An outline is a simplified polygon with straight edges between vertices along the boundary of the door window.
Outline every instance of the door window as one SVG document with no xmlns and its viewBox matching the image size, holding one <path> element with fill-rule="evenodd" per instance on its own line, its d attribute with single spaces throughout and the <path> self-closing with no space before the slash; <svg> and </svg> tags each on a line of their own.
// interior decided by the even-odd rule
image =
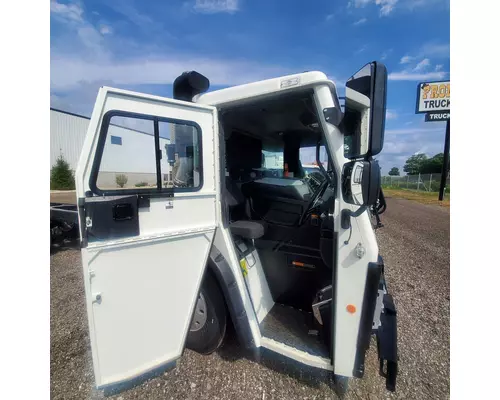
<svg viewBox="0 0 500 400">
<path fill-rule="evenodd" d="M 176 121 L 143 115 L 111 112 L 104 116 L 99 147 L 94 167 L 93 191 L 99 194 L 170 191 L 191 191 L 200 189 L 202 185 L 201 129 L 196 123 L 188 121 Z"/>
</svg>

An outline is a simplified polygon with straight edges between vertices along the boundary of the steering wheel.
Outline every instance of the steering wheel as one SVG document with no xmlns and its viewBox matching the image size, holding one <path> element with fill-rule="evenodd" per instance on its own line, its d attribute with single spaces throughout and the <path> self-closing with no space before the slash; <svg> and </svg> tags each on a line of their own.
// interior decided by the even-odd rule
<svg viewBox="0 0 500 400">
<path fill-rule="evenodd" d="M 302 225 L 305 219 L 310 213 L 318 204 L 320 198 L 326 188 L 329 182 L 325 179 L 324 181 L 320 183 L 320 185 L 317 190 L 312 196 L 307 206 L 301 216 L 298 222 L 298 226 Z"/>
</svg>

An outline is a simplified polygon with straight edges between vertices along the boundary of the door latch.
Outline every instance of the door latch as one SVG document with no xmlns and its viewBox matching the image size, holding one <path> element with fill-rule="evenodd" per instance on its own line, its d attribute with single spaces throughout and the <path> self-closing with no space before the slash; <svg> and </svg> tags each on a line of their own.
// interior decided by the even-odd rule
<svg viewBox="0 0 500 400">
<path fill-rule="evenodd" d="M 100 304 L 102 301 L 102 297 L 101 293 L 93 293 L 92 296 L 92 303 L 96 303 Z"/>
</svg>

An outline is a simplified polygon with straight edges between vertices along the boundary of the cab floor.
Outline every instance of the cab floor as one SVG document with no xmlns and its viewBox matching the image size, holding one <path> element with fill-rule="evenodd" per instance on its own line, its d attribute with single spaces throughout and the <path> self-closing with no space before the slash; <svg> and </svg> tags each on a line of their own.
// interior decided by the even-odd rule
<svg viewBox="0 0 500 400">
<path fill-rule="evenodd" d="M 319 336 L 310 334 L 310 331 L 318 328 L 313 325 L 314 318 L 312 312 L 308 312 L 280 304 L 275 304 L 271 310 L 260 324 L 260 329 L 263 336 L 285 344 L 289 346 L 308 353 L 312 355 L 329 358 L 329 353 L 327 347 L 321 340 Z"/>
</svg>

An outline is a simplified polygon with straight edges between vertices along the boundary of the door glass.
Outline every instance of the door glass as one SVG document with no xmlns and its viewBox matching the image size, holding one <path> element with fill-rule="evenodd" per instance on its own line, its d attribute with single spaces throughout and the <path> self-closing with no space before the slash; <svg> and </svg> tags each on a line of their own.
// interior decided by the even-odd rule
<svg viewBox="0 0 500 400">
<path fill-rule="evenodd" d="M 277 177 L 283 177 L 284 173 L 284 154 L 283 150 L 272 151 L 262 150 L 262 161 L 261 168 L 264 176 Z"/>
<path fill-rule="evenodd" d="M 316 146 L 311 146 L 309 147 L 301 147 L 299 151 L 299 157 L 303 171 L 305 176 L 315 172 L 321 174 L 318 164 L 316 160 Z M 320 161 L 325 169 L 328 169 L 328 158 L 325 146 L 321 144 L 320 149 Z"/>
<path fill-rule="evenodd" d="M 202 186 L 201 153 L 201 132 L 199 128 L 189 122 L 185 124 L 157 120 L 158 133 L 155 138 L 155 120 L 150 116 L 138 117 L 112 115 L 107 126 L 104 148 L 97 174 L 97 189 L 104 191 L 138 191 L 144 193 L 144 190 L 153 190 L 182 188 L 195 190 Z"/>
<path fill-rule="evenodd" d="M 164 180 L 163 185 L 168 188 L 174 187 L 193 188 L 201 187 L 201 156 L 198 131 L 195 126 L 159 121 L 159 127 L 160 145 L 162 153 L 161 166 L 162 171 L 170 171 L 170 174 L 162 176 Z"/>
<path fill-rule="evenodd" d="M 101 161 L 98 172 L 97 187 L 102 190 L 115 190 L 119 189 L 128 190 L 157 188 L 157 180 L 154 129 L 154 124 L 152 120 L 118 116 L 112 116 L 108 127 Z"/>
</svg>

